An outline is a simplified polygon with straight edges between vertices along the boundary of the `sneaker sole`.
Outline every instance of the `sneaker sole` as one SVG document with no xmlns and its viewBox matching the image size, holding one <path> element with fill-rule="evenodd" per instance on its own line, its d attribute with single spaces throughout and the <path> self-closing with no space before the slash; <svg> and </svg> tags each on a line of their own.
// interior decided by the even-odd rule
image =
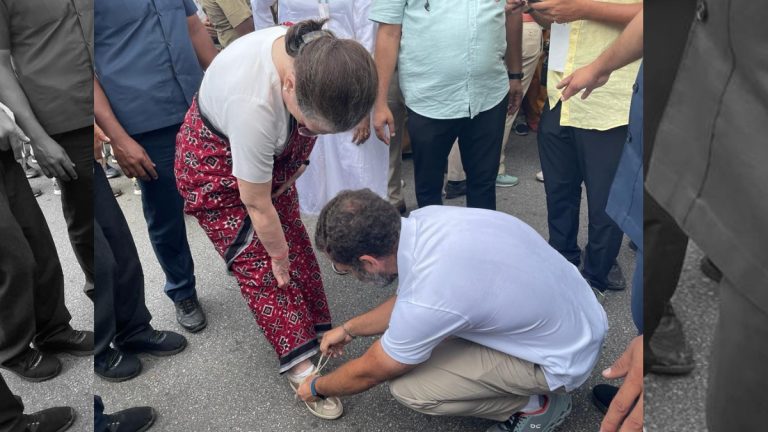
<svg viewBox="0 0 768 432">
<path fill-rule="evenodd" d="M 502 184 L 496 183 L 496 187 L 501 188 L 513 187 L 518 185 L 520 183 L 518 182 L 517 182 L 513 184 Z"/>
<path fill-rule="evenodd" d="M 3 367 L 1 368 L 9 371 L 28 382 L 36 382 L 34 383 L 46 381 L 54 378 L 58 376 L 62 370 L 62 366 L 60 362 L 58 366 L 54 373 L 48 376 L 42 377 L 29 377 L 22 374 L 14 370 L 9 368 Z"/>
<path fill-rule="evenodd" d="M 151 417 L 148 423 L 146 424 L 141 428 L 136 431 L 137 432 L 144 432 L 148 430 L 152 427 L 155 422 L 157 418 L 157 412 L 153 409 L 151 409 L 152 416 Z"/>
<path fill-rule="evenodd" d="M 569 398 L 567 409 L 560 414 L 556 419 L 544 428 L 540 430 L 543 432 L 552 432 L 564 422 L 568 415 L 570 415 L 572 408 L 572 400 Z"/>
<path fill-rule="evenodd" d="M 201 331 L 207 327 L 207 319 L 205 319 L 202 323 L 197 326 L 193 327 L 187 327 L 183 325 L 180 322 L 179 324 L 183 329 L 191 333 L 197 333 Z"/>
</svg>

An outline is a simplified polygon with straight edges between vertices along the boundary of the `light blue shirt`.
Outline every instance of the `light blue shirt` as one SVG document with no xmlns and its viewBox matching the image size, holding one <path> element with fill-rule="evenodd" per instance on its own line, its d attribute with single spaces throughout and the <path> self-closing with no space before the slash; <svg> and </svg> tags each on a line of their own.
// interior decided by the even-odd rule
<svg viewBox="0 0 768 432">
<path fill-rule="evenodd" d="M 494 107 L 501 102 L 510 89 L 504 59 L 506 44 L 504 2 L 491 0 L 431 0 L 426 10 L 427 0 L 375 0 L 368 19 L 381 23 L 403 25 L 398 61 L 398 69 L 400 84 L 406 104 L 410 109 L 423 116 L 435 119 L 471 118 Z"/>
</svg>

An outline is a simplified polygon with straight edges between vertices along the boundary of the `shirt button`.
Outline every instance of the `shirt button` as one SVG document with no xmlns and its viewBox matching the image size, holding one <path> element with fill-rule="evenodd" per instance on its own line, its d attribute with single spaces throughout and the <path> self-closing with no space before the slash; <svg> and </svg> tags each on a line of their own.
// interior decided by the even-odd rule
<svg viewBox="0 0 768 432">
<path fill-rule="evenodd" d="M 628 132 L 627 135 L 627 142 L 632 142 L 632 137 L 630 132 Z"/>
<path fill-rule="evenodd" d="M 633 93 L 637 93 L 639 89 L 639 87 L 637 83 L 634 83 L 632 89 L 633 89 Z"/>
<path fill-rule="evenodd" d="M 706 20 L 708 16 L 708 11 L 706 2 L 703 0 L 698 0 L 696 8 L 696 19 L 701 22 L 707 21 Z"/>
</svg>

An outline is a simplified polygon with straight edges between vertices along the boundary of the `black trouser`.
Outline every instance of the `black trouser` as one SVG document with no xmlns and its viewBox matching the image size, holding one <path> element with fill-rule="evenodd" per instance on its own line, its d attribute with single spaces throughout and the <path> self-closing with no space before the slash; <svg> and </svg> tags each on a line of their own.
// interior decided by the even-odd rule
<svg viewBox="0 0 768 432">
<path fill-rule="evenodd" d="M 95 363 L 105 360 L 102 355 L 114 338 L 118 344 L 130 337 L 151 329 L 149 323 L 152 318 L 145 304 L 143 272 L 136 247 L 124 216 L 112 192 L 103 170 L 98 164 L 93 163 L 94 169 L 94 239 L 96 247 L 95 260 Z"/>
<path fill-rule="evenodd" d="M 413 152 L 415 185 L 418 206 L 442 205 L 442 192 L 444 176 L 451 147 L 457 138 L 461 154 L 462 163 L 467 177 L 467 206 L 496 210 L 495 184 L 499 163 L 508 99 L 507 95 L 498 105 L 471 118 L 449 119 L 445 120 L 429 118 L 416 113 L 409 108 L 407 124 Z"/>
<path fill-rule="evenodd" d="M 538 146 L 546 193 L 549 244 L 575 265 L 579 267 L 581 251 L 577 242 L 580 222 L 579 218 L 582 195 L 582 182 L 585 186 L 588 206 L 588 239 L 582 273 L 591 285 L 601 290 L 606 288 L 606 276 L 615 262 L 620 248 L 623 233 L 605 211 L 610 190 L 627 135 L 627 127 L 623 126 L 604 131 L 591 130 L 560 126 L 560 111 L 562 104 L 558 103 L 553 109 L 546 105 L 541 117 L 538 136 Z"/>
<path fill-rule="evenodd" d="M 77 259 L 85 275 L 86 283 L 86 291 L 93 287 L 93 176 L 92 164 L 94 159 L 93 152 L 93 127 L 92 126 L 52 136 L 64 149 L 75 166 L 78 179 L 70 181 L 59 180 L 62 193 L 62 209 L 67 224 L 69 237 Z"/>
<path fill-rule="evenodd" d="M 101 397 L 97 395 L 94 395 L 94 432 L 105 432 L 108 430 L 107 425 L 107 419 L 104 413 L 104 405 Z"/>
<path fill-rule="evenodd" d="M 68 328 L 71 317 L 64 303 L 64 280 L 61 266 L 54 242 L 45 219 L 20 165 L 15 161 L 10 151 L 0 152 L 0 364 L 5 363 L 26 351 L 33 340 L 37 343 L 43 342 L 48 337 Z"/>
<path fill-rule="evenodd" d="M 16 399 L 7 385 L 1 374 L 0 376 L 0 432 L 20 432 L 24 430 L 22 423 L 24 406 Z"/>
</svg>

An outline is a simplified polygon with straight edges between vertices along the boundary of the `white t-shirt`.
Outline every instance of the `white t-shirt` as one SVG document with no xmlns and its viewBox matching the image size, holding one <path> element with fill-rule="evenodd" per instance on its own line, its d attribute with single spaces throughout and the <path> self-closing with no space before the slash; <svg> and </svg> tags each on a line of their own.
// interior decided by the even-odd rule
<svg viewBox="0 0 768 432">
<path fill-rule="evenodd" d="M 608 325 L 607 316 L 579 271 L 556 251 L 533 229 L 515 217 L 495 211 L 444 206 L 430 206 L 413 212 L 402 222 L 398 255 L 399 289 L 389 325 L 381 340 L 384 351 L 396 361 L 406 364 L 418 364 L 427 360 L 436 346 L 449 336 L 460 337 L 541 366 L 551 390 L 562 387 L 571 392 L 586 381 L 596 363 Z"/>
<path fill-rule="evenodd" d="M 272 46 L 275 40 L 286 34 L 287 28 L 279 26 L 260 30 L 239 38 L 218 54 L 205 73 L 199 92 L 200 110 L 213 126 L 229 138 L 232 154 L 233 176 L 252 183 L 265 183 L 271 181 L 274 158 L 284 150 L 288 140 L 289 114 L 282 100 L 280 79 L 272 59 Z"/>
</svg>

